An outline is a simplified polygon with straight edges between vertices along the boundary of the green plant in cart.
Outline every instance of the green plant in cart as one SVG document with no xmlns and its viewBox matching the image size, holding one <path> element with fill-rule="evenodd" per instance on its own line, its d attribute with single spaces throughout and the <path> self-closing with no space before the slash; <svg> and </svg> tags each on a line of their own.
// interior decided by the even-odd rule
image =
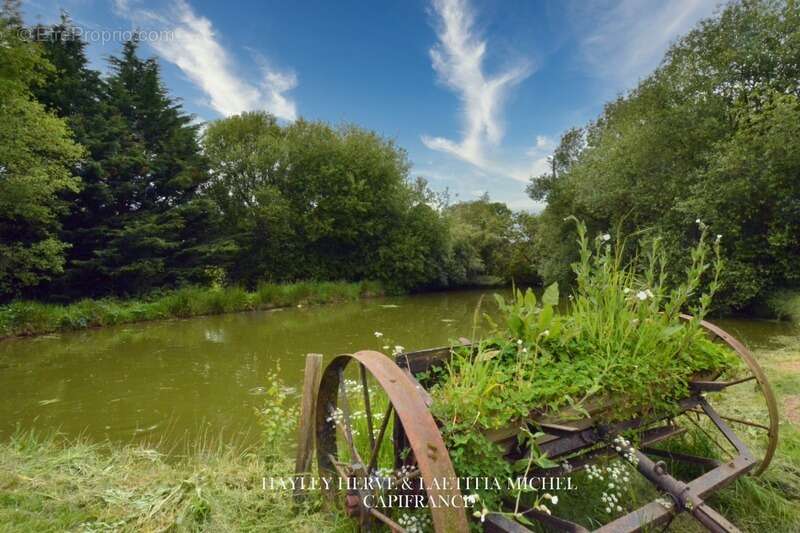
<svg viewBox="0 0 800 533">
<path fill-rule="evenodd" d="M 430 381 L 434 415 L 441 424 L 458 475 L 506 475 L 509 468 L 504 458 L 506 451 L 491 440 L 492 433 L 510 427 L 530 427 L 533 417 L 562 412 L 566 407 L 573 416 L 587 416 L 590 409 L 596 419 L 612 421 L 650 413 L 671 413 L 678 400 L 688 396 L 690 378 L 699 374 L 719 374 L 739 364 L 734 354 L 707 338 L 699 323 L 707 313 L 718 286 L 722 265 L 719 247 L 721 237 L 709 240 L 709 228 L 698 221 L 700 236 L 696 246 L 690 252 L 691 261 L 682 280 L 669 279 L 659 238 L 652 238 L 638 245 L 631 261 L 624 263 L 626 239 L 606 233 L 590 239 L 583 224 L 575 218 L 579 259 L 573 266 L 577 284 L 565 303 L 561 301 L 557 284 L 547 288 L 539 299 L 533 291 L 515 289 L 511 299 L 496 297 L 503 319 L 490 323 L 491 333 L 470 347 L 453 347 L 451 360 L 434 376 L 424 376 Z M 600 411 L 596 406 L 611 406 Z"/>
</svg>

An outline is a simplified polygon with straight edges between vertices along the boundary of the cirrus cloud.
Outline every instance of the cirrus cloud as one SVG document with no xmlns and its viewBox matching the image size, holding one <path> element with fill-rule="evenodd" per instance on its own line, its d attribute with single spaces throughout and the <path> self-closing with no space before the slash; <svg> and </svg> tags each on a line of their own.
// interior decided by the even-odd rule
<svg viewBox="0 0 800 533">
<path fill-rule="evenodd" d="M 286 94 L 297 86 L 297 77 L 293 71 L 282 71 L 269 67 L 265 60 L 259 58 L 261 78 L 250 82 L 234 69 L 235 62 L 228 51 L 220 43 L 220 36 L 209 19 L 196 14 L 189 3 L 184 0 L 178 0 L 164 11 L 142 9 L 129 0 L 115 0 L 115 12 L 135 24 L 156 25 L 172 34 L 173 38 L 153 41 L 148 43 L 162 58 L 176 65 L 207 97 L 206 104 L 220 114 L 226 116 L 254 110 L 265 110 L 284 120 L 293 121 L 298 117 L 295 101 Z"/>
<path fill-rule="evenodd" d="M 430 149 L 448 153 L 479 167 L 484 167 L 489 164 L 485 151 L 486 144 L 497 145 L 503 137 L 502 108 L 509 91 L 532 73 L 531 65 L 523 62 L 491 76 L 484 73 L 484 62 L 487 45 L 474 28 L 474 13 L 465 0 L 434 0 L 432 7 L 437 17 L 437 33 L 438 41 L 430 51 L 433 67 L 441 83 L 457 94 L 461 100 L 463 117 L 463 139 L 456 141 L 441 137 L 422 136 L 422 143 Z"/>
</svg>

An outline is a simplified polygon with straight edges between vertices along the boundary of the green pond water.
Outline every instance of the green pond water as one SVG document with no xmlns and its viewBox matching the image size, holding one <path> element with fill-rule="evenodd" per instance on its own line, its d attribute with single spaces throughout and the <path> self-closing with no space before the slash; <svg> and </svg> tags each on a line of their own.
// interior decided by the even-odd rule
<svg viewBox="0 0 800 533">
<path fill-rule="evenodd" d="M 473 335 L 473 317 L 478 301 L 484 296 L 483 310 L 491 314 L 495 311 L 491 291 L 460 291 L 362 300 L 358 302 L 162 321 L 0 342 L 0 439 L 10 436 L 17 429 L 58 430 L 70 436 L 82 435 L 93 440 L 109 439 L 119 442 L 151 442 L 174 447 L 206 437 L 245 444 L 259 438 L 253 410 L 262 404 L 269 373 L 277 371 L 287 386 L 300 388 L 305 353 L 323 353 L 327 359 L 339 353 L 398 345 L 412 350 L 448 344 L 450 339 Z M 797 327 L 781 322 L 728 319 L 715 321 L 754 348 L 767 347 L 782 335 L 798 335 Z M 385 336 L 378 340 L 373 332 L 381 331 Z"/>
</svg>

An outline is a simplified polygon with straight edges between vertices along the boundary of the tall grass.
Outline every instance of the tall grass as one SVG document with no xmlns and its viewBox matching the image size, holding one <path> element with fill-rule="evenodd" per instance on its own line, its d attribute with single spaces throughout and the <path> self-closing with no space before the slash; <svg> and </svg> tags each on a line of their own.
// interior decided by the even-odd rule
<svg viewBox="0 0 800 533">
<path fill-rule="evenodd" d="M 350 521 L 336 513 L 322 511 L 321 493 L 311 491 L 307 500 L 298 504 L 292 501 L 292 490 L 269 485 L 269 480 L 290 480 L 293 474 L 293 464 L 287 453 L 279 458 L 265 457 L 259 449 L 239 449 L 217 442 L 196 448 L 179 457 L 168 457 L 153 448 L 65 440 L 55 436 L 38 436 L 32 433 L 22 433 L 0 444 L 0 530 L 9 532 L 56 531 L 104 532 L 175 531 L 294 531 L 299 532 L 352 531 Z"/>
<path fill-rule="evenodd" d="M 31 301 L 19 301 L 0 306 L 0 337 L 35 335 L 71 330 L 177 317 L 187 317 L 280 307 L 303 304 L 314 304 L 353 300 L 383 294 L 380 283 L 367 281 L 355 283 L 341 282 L 315 282 L 311 281 L 286 284 L 261 283 L 253 293 L 239 287 L 187 287 L 141 299 L 123 300 L 113 299 L 83 300 L 67 305 L 50 304 Z"/>
<path fill-rule="evenodd" d="M 666 282 L 665 258 L 657 240 L 637 250 L 638 254 L 630 263 L 623 263 L 625 243 L 620 237 L 613 240 L 608 233 L 589 240 L 585 225 L 576 220 L 580 258 L 573 266 L 577 282 L 563 313 L 558 311 L 559 298 L 557 285 L 548 286 L 539 303 L 533 291 L 516 290 L 510 302 L 498 296 L 497 301 L 505 323 L 492 325 L 492 333 L 480 342 L 475 356 L 473 347 L 457 349 L 433 389 L 436 416 L 455 425 L 469 421 L 472 427 L 499 429 L 518 419 L 524 419 L 534 407 L 553 411 L 568 405 L 577 409 L 625 397 L 609 416 L 622 419 L 631 414 L 671 411 L 676 401 L 688 395 L 688 380 L 694 373 L 723 371 L 736 362 L 729 352 L 710 342 L 698 324 L 709 309 L 720 272 L 719 241 L 707 243 L 707 229 L 703 227 L 700 240 L 690 252 L 692 261 L 683 281 L 670 286 Z M 702 276 L 710 276 L 709 289 L 700 293 Z M 686 322 L 680 316 L 681 311 L 689 311 L 694 318 Z"/>
</svg>

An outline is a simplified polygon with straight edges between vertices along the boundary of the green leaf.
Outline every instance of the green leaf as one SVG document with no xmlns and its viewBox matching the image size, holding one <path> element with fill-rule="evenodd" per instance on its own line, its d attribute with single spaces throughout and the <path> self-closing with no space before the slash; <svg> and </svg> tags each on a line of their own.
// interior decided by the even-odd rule
<svg viewBox="0 0 800 533">
<path fill-rule="evenodd" d="M 525 305 L 530 308 L 534 308 L 536 304 L 536 297 L 534 291 L 529 288 L 528 288 L 525 294 Z"/>
<path fill-rule="evenodd" d="M 557 463 L 548 458 L 546 454 L 540 457 L 536 458 L 534 462 L 541 468 L 554 468 L 559 466 Z"/>
<path fill-rule="evenodd" d="M 663 329 L 661 332 L 661 335 L 663 338 L 667 338 L 671 337 L 682 330 L 683 326 L 681 324 L 677 324 Z"/>
<path fill-rule="evenodd" d="M 547 328 L 552 320 L 554 315 L 554 311 L 552 306 L 548 306 L 543 308 L 539 316 L 539 327 L 543 330 Z"/>
<path fill-rule="evenodd" d="M 524 515 L 522 514 L 516 514 L 514 516 L 517 521 L 525 525 L 532 526 L 534 526 L 534 523 Z"/>
<path fill-rule="evenodd" d="M 521 318 L 517 315 L 512 315 L 507 319 L 508 327 L 511 333 L 516 337 L 521 337 L 523 332 L 523 328 L 524 324 Z"/>
<path fill-rule="evenodd" d="M 514 462 L 512 466 L 513 471 L 516 472 L 525 472 L 528 467 L 528 459 L 526 458 L 524 459 L 520 459 Z"/>
<path fill-rule="evenodd" d="M 547 287 L 542 297 L 542 301 L 544 305 L 556 306 L 559 302 L 559 293 L 558 284 L 559 283 L 555 282 Z"/>
</svg>

